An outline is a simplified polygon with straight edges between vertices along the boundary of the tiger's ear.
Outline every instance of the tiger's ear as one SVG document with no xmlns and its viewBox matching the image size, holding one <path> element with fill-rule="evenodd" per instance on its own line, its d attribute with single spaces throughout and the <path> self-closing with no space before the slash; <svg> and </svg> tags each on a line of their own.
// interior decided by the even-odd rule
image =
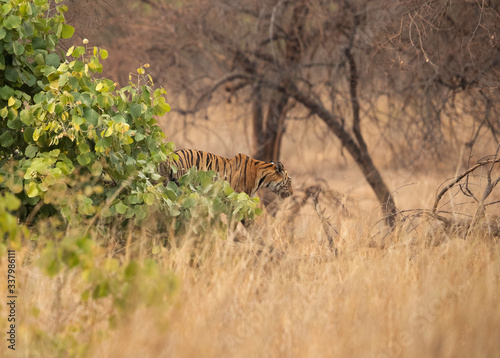
<svg viewBox="0 0 500 358">
<path fill-rule="evenodd" d="M 284 167 L 282 163 L 280 162 L 279 162 L 275 164 L 276 166 L 276 170 L 279 174 L 280 173 L 284 171 Z"/>
</svg>

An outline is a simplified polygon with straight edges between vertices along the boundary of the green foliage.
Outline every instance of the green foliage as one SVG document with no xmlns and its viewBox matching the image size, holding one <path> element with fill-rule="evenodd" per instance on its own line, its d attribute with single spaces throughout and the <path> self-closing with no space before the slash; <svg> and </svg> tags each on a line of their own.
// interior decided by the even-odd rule
<svg viewBox="0 0 500 358">
<path fill-rule="evenodd" d="M 144 73 L 146 65 L 141 67 L 135 83 L 120 89 L 109 79 L 94 77 L 103 70 L 100 61 L 108 56 L 106 50 L 73 45 L 62 57 L 55 52 L 59 39 L 71 37 L 75 29 L 64 23 L 65 6 L 56 6 L 55 15 L 50 16 L 49 1 L 39 0 L 35 2 L 12 0 L 1 6 L 2 18 L 0 25 L 0 68 L 5 70 L 5 76 L 0 76 L 0 158 L 2 162 L 0 173 L 6 178 L 2 188 L 16 194 L 21 200 L 21 215 L 27 216 L 35 204 L 43 202 L 38 214 L 47 216 L 59 211 L 70 223 L 79 223 L 86 217 L 93 215 L 106 205 L 108 209 L 103 216 L 124 215 L 131 217 L 144 215 L 146 206 L 153 204 L 149 197 L 153 182 L 159 179 L 156 169 L 159 163 L 167 159 L 173 148 L 173 143 L 163 144 L 164 135 L 153 117 L 165 114 L 170 108 L 165 99 L 165 89 L 153 89 L 152 78 Z M 106 189 L 94 188 L 104 173 L 117 187 Z M 124 207 L 124 199 L 131 191 L 146 194 Z M 112 197 L 113 203 L 107 202 Z"/>
<path fill-rule="evenodd" d="M 23 237 L 33 239 L 37 248 L 30 256 L 47 275 L 61 278 L 60 295 L 65 282 L 71 281 L 71 291 L 79 294 L 81 304 L 91 310 L 98 306 L 107 307 L 104 327 L 111 328 L 145 306 L 150 310 L 168 308 L 178 285 L 176 277 L 150 257 L 141 260 L 108 256 L 96 238 L 100 229 L 107 230 L 111 225 L 92 225 L 98 223 L 118 223 L 130 218 L 129 224 L 140 223 L 155 211 L 169 234 L 194 233 L 200 236 L 214 228 L 226 229 L 220 215 L 225 214 L 229 223 L 243 219 L 252 219 L 259 213 L 258 198 L 252 200 L 244 193 L 235 193 L 227 182 L 216 180 L 215 173 L 191 170 L 179 180 L 180 186 L 172 182 L 164 185 L 157 171 L 159 164 L 173 156 L 174 143 L 164 143 L 164 136 L 154 117 L 163 115 L 171 109 L 165 100 L 166 90 L 154 87 L 152 79 L 146 72 L 147 64 L 139 68 L 126 87 L 120 88 L 111 80 L 100 77 L 103 67 L 100 61 L 108 58 L 107 50 L 87 46 L 88 40 L 83 40 L 83 46 L 72 46 L 64 53 L 57 53 L 58 40 L 73 36 L 74 28 L 65 23 L 63 13 L 68 9 L 58 0 L 0 0 L 0 166 L 0 258 L 9 246 L 20 250 Z M 84 322 L 60 323 L 54 333 L 38 328 L 39 320 L 33 319 L 31 342 L 58 356 L 84 356 L 88 345 L 82 339 Z M 154 245 L 149 256 L 158 255 L 162 249 Z M 97 333 L 90 332 L 86 338 L 92 341 Z M 36 307 L 32 307 L 35 318 L 41 311 Z M 128 225 L 129 230 L 136 230 L 136 226 Z M 28 230 L 26 226 L 37 223 Z"/>
<path fill-rule="evenodd" d="M 244 219 L 251 220 L 261 213 L 261 209 L 257 207 L 260 198 L 251 198 L 245 193 L 235 193 L 227 181 L 218 180 L 215 171 L 202 172 L 191 168 L 184 176 L 179 179 L 179 187 L 173 182 L 169 182 L 166 187 L 160 186 L 159 190 L 161 197 L 161 210 L 167 213 L 167 224 L 173 225 L 176 232 L 185 232 L 189 230 L 197 234 L 201 234 L 214 227 L 223 228 L 224 224 L 221 220 L 221 214 L 225 214 L 230 222 L 236 222 Z"/>
<path fill-rule="evenodd" d="M 19 199 L 14 195 L 8 192 L 0 192 L 0 238 L 5 238 L 6 240 L 0 241 L 0 257 L 5 256 L 8 247 L 12 247 L 16 249 L 20 249 L 21 237 L 30 235 L 27 228 L 17 223 L 17 217 L 13 214 L 19 207 L 21 203 Z"/>
<path fill-rule="evenodd" d="M 48 239 L 41 253 L 34 262 L 50 277 L 57 277 L 60 286 L 56 293 L 58 301 L 67 299 L 63 292 L 68 293 L 77 306 L 83 308 L 83 314 L 75 312 L 70 321 L 61 320 L 54 329 L 47 329 L 46 323 L 36 317 L 40 314 L 58 314 L 60 305 L 54 305 L 52 312 L 42 312 L 36 307 L 32 307 L 32 314 L 36 318 L 23 320 L 21 326 L 31 332 L 30 340 L 32 349 L 38 349 L 50 355 L 69 357 L 79 357 L 88 355 L 89 340 L 95 342 L 103 339 L 116 326 L 123 325 L 139 310 L 151 312 L 164 311 L 170 307 L 180 285 L 176 276 L 162 268 L 160 264 L 150 258 L 125 260 L 109 256 L 109 251 L 97 244 L 95 239 L 76 229 L 58 243 Z M 65 285 L 70 286 L 68 290 L 63 289 Z M 50 307 L 44 307 L 44 311 L 50 310 Z M 150 320 L 154 320 L 154 313 Z"/>
<path fill-rule="evenodd" d="M 105 297 L 111 297 L 113 301 L 113 306 L 117 309 L 119 314 L 125 314 L 134 311 L 139 305 L 150 306 L 160 305 L 177 290 L 178 284 L 175 276 L 169 273 L 162 272 L 157 262 L 149 258 L 142 261 L 132 260 L 124 265 L 118 259 L 104 256 L 103 249 L 89 236 L 76 235 L 65 237 L 60 243 L 48 242 L 43 251 L 38 263 L 41 268 L 50 276 L 54 276 L 58 274 L 64 274 L 72 270 L 77 270 L 82 279 L 81 298 L 84 301 L 101 299 Z M 154 285 L 149 284 L 154 281 Z"/>
</svg>

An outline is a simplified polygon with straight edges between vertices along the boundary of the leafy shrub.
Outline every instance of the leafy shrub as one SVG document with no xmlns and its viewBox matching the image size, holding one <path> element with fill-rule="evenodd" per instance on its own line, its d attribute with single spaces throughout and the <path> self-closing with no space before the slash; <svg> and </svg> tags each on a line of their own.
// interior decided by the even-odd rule
<svg viewBox="0 0 500 358">
<path fill-rule="evenodd" d="M 20 207 L 20 201 L 14 194 L 7 192 L 0 192 L 0 238 L 7 238 L 8 242 L 0 241 L 0 257 L 6 256 L 7 245 L 14 248 L 19 249 L 20 247 L 22 235 L 27 236 L 29 235 L 27 228 L 19 224 L 16 216 L 12 213 Z"/>
<path fill-rule="evenodd" d="M 120 89 L 111 80 L 97 76 L 103 70 L 100 62 L 108 56 L 106 50 L 87 46 L 88 41 L 84 40 L 84 46 L 73 46 L 60 56 L 56 52 L 59 39 L 71 37 L 75 29 L 64 23 L 65 6 L 49 7 L 49 1 L 1 0 L 0 45 L 0 69 L 4 70 L 4 75 L 0 77 L 0 174 L 6 179 L 0 185 L 0 190 L 14 193 L 21 201 L 19 208 L 19 218 L 35 217 L 41 218 L 59 214 L 70 224 L 79 225 L 83 220 L 99 215 L 100 220 L 120 216 L 142 220 L 146 217 L 150 207 L 158 200 L 167 207 L 168 221 L 175 221 L 177 231 L 183 224 L 191 226 L 190 218 L 214 212 L 210 219 L 215 222 L 219 212 L 238 217 L 253 217 L 251 210 L 256 203 L 243 195 L 231 195 L 226 184 L 206 184 L 213 179 L 213 174 L 196 174 L 201 185 L 191 183 L 192 194 L 171 184 L 165 188 L 159 181 L 158 164 L 172 156 L 173 143 L 163 143 L 165 136 L 153 117 L 164 115 L 170 108 L 165 99 L 166 91 L 162 88 L 154 89 L 152 78 L 146 74 L 147 64 L 137 70 L 136 81 Z M 180 182 L 190 183 L 190 178 Z"/>
<path fill-rule="evenodd" d="M 245 193 L 235 193 L 227 181 L 219 180 L 215 171 L 202 172 L 192 168 L 178 181 L 179 187 L 173 182 L 169 182 L 166 186 L 159 189 L 162 196 L 162 210 L 167 213 L 167 224 L 173 225 L 176 232 L 184 232 L 188 230 L 196 234 L 201 234 L 214 227 L 226 229 L 225 225 L 244 220 L 252 220 L 263 211 L 257 207 L 260 198 L 251 198 Z M 221 214 L 225 214 L 227 218 L 227 223 L 221 222 Z M 182 225 L 188 223 L 190 225 Z"/>
<path fill-rule="evenodd" d="M 140 67 L 137 82 L 118 90 L 112 80 L 95 77 L 103 70 L 99 60 L 107 57 L 107 51 L 94 47 L 86 57 L 89 48 L 83 46 L 71 47 L 63 58 L 54 52 L 60 38 L 70 37 L 75 29 L 64 23 L 65 6 L 57 6 L 55 16 L 47 17 L 49 9 L 48 1 L 38 0 L 33 3 L 26 1 L 11 1 L 1 7 L 3 17 L 0 29 L 0 67 L 6 71 L 0 80 L 0 114 L 1 118 L 0 153 L 3 163 L 1 170 L 6 179 L 4 187 L 17 194 L 22 201 L 25 217 L 40 200 L 39 214 L 51 215 L 56 207 L 68 221 L 78 223 L 86 216 L 94 215 L 100 206 L 115 193 L 121 183 L 126 182 L 123 196 L 132 190 L 146 194 L 125 208 L 120 200 L 111 205 L 106 212 L 107 215 L 123 214 L 144 218 L 144 205 L 151 205 L 148 196 L 153 180 L 160 179 L 156 171 L 158 163 L 167 159 L 173 148 L 173 143 L 163 144 L 164 135 L 153 116 L 165 114 L 170 108 L 165 99 L 165 90 L 161 88 L 153 90 L 151 78 Z M 105 189 L 96 186 L 105 172 L 118 187 Z"/>
<path fill-rule="evenodd" d="M 41 277 L 42 285 L 51 285 L 52 289 L 47 293 L 57 304 L 38 308 L 37 300 L 27 313 L 25 319 L 21 320 L 19 327 L 30 342 L 29 350 L 36 355 L 75 357 L 89 357 L 89 342 L 98 342 L 108 338 L 114 328 L 125 325 L 138 312 L 151 314 L 150 320 L 154 322 L 159 313 L 169 309 L 174 301 L 179 288 L 179 283 L 177 277 L 156 261 L 147 257 L 140 258 L 135 255 L 130 259 L 112 257 L 109 250 L 103 247 L 90 235 L 82 235 L 73 230 L 59 242 L 49 240 L 43 249 L 30 258 L 49 277 Z M 59 315 L 70 315 L 70 319 L 60 319 Z"/>
<path fill-rule="evenodd" d="M 116 258 L 103 256 L 104 249 L 98 246 L 94 240 L 87 235 L 68 235 L 57 245 L 50 241 L 44 248 L 38 264 L 50 277 L 59 274 L 64 274 L 71 270 L 77 270 L 83 279 L 83 284 L 81 288 L 81 300 L 86 301 L 90 299 L 96 300 L 106 297 L 112 297 L 114 307 L 125 313 L 132 311 L 140 304 L 147 306 L 157 305 L 164 301 L 162 297 L 172 295 L 177 289 L 177 280 L 172 274 L 161 272 L 157 263 L 151 259 L 146 259 L 142 261 L 132 260 L 124 265 Z M 148 285 L 150 281 L 155 281 L 155 285 Z"/>
</svg>

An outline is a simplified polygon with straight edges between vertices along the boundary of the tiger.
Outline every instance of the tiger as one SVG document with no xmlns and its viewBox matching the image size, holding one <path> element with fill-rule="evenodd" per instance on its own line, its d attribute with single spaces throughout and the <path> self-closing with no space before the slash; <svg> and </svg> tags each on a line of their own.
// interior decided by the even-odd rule
<svg viewBox="0 0 500 358">
<path fill-rule="evenodd" d="M 162 163 L 159 168 L 159 174 L 163 177 L 165 182 L 172 181 L 176 181 L 187 172 L 190 168 L 195 167 L 199 170 L 204 171 L 214 170 L 218 174 L 220 179 L 228 181 L 231 187 L 237 192 L 244 192 L 251 197 L 255 196 L 258 189 L 263 188 L 267 188 L 272 192 L 276 194 L 283 199 L 293 195 L 292 180 L 281 162 L 266 162 L 254 159 L 244 154 L 239 154 L 231 158 L 227 158 L 203 151 L 190 149 L 181 149 L 174 152 L 178 157 L 178 161 L 166 161 Z M 172 169 L 172 165 L 176 167 L 176 171 Z"/>
</svg>

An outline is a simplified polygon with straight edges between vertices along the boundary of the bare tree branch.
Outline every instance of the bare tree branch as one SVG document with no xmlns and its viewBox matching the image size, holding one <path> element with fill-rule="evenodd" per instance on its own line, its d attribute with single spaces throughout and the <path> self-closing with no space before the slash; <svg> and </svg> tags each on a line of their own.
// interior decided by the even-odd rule
<svg viewBox="0 0 500 358">
<path fill-rule="evenodd" d="M 436 213 L 439 202 L 444 194 L 452 188 L 464 178 L 477 169 L 486 165 L 500 162 L 500 159 L 489 159 L 478 163 L 468 169 L 461 174 L 457 176 L 454 180 L 440 191 L 436 196 L 432 209 L 432 213 Z M 495 186 L 499 182 L 496 180 Z M 488 194 L 491 193 L 491 189 Z"/>
</svg>

